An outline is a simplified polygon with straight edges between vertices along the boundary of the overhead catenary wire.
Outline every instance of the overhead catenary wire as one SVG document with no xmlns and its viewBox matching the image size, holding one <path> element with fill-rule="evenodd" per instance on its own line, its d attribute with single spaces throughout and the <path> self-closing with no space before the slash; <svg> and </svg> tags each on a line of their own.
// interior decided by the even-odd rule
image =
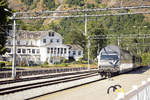
<svg viewBox="0 0 150 100">
<path fill-rule="evenodd" d="M 144 5 L 142 6 L 124 6 L 120 7 L 108 8 L 102 8 L 88 9 L 82 9 L 68 10 L 64 10 L 60 11 L 62 10 L 54 11 L 46 11 L 32 12 L 17 12 L 17 14 L 38 14 L 51 13 L 49 14 L 54 13 L 68 13 L 81 12 L 87 12 L 100 11 L 116 10 L 120 10 L 133 9 L 149 8 L 150 8 L 150 6 L 148 5 Z"/>
<path fill-rule="evenodd" d="M 16 15 L 15 18 L 13 17 L 10 18 L 13 19 L 25 19 L 23 20 L 28 19 L 42 19 L 57 18 L 70 18 L 85 17 L 95 17 L 110 16 L 114 16 L 127 15 L 132 14 L 130 15 L 137 14 L 149 14 L 150 12 L 150 11 L 142 12 L 134 12 L 130 13 L 132 12 L 122 13 L 117 13 L 113 14 L 115 13 L 110 14 L 112 13 L 102 14 L 90 14 L 87 12 L 93 12 L 91 13 L 95 12 L 115 10 L 126 10 L 131 9 L 129 10 L 134 9 L 145 9 L 150 8 L 150 6 L 148 5 L 146 6 L 129 6 L 109 8 L 103 8 L 87 9 L 82 9 L 68 10 L 60 11 L 62 10 L 58 11 L 47 11 L 31 12 L 15 12 Z M 53 13 L 64 13 L 64 15 L 54 16 L 53 17 Z M 73 15 L 67 15 L 69 14 L 73 14 L 71 13 L 76 13 Z M 46 15 L 41 15 L 43 14 L 48 14 Z M 77 12 L 81 12 L 80 14 Z M 66 13 L 68 14 L 65 14 Z"/>
<path fill-rule="evenodd" d="M 126 35 L 122 34 L 116 35 L 111 34 L 107 35 L 99 35 L 89 36 L 88 40 L 89 39 L 106 39 L 117 38 L 121 38 L 119 39 L 124 38 L 132 38 L 130 39 L 135 38 L 140 38 L 138 39 L 146 38 L 150 38 L 150 34 L 128 34 Z"/>
</svg>

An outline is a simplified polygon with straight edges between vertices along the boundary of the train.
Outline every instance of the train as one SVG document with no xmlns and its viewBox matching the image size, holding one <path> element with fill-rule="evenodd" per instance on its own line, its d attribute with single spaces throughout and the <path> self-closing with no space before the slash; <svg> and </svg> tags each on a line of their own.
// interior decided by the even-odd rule
<svg viewBox="0 0 150 100">
<path fill-rule="evenodd" d="M 122 49 L 119 47 L 115 45 L 109 45 L 107 46 L 103 48 L 102 48 L 97 57 L 98 61 L 98 65 L 99 71 L 98 69 L 99 74 L 103 77 L 112 77 L 112 76 L 128 72 L 138 68 L 141 67 L 141 63 L 142 61 L 141 57 L 140 57 L 135 54 L 134 54 L 127 50 Z"/>
</svg>

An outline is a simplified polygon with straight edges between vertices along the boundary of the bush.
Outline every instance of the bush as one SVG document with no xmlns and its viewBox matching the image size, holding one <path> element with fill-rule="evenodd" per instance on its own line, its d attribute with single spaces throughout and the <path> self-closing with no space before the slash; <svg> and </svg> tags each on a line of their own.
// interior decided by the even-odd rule
<svg viewBox="0 0 150 100">
<path fill-rule="evenodd" d="M 63 58 L 62 63 L 68 63 L 70 61 L 68 59 L 64 59 Z"/>
<path fill-rule="evenodd" d="M 0 68 L 5 67 L 5 62 L 0 62 Z"/>
<path fill-rule="evenodd" d="M 42 64 L 44 65 L 48 65 L 48 61 L 46 61 Z"/>
<path fill-rule="evenodd" d="M 7 67 L 8 66 L 12 66 L 12 61 L 9 61 L 5 63 Z"/>
<path fill-rule="evenodd" d="M 148 53 L 143 53 L 141 57 L 142 57 L 142 65 L 146 66 L 150 64 L 150 54 Z"/>
</svg>

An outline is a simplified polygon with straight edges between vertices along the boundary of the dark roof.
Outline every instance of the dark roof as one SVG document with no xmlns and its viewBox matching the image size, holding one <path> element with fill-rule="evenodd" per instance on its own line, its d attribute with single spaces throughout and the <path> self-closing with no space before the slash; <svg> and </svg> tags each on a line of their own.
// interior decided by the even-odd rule
<svg viewBox="0 0 150 100">
<path fill-rule="evenodd" d="M 51 30 L 45 31 L 33 31 L 23 30 L 19 30 L 16 32 L 17 40 L 24 40 L 37 39 L 42 38 L 40 37 L 44 36 L 50 32 L 53 32 L 58 35 L 61 36 L 61 35 Z M 10 32 L 10 33 L 14 33 L 12 32 L 14 31 Z"/>
<path fill-rule="evenodd" d="M 110 52 L 115 52 L 120 53 L 120 48 L 118 46 L 114 45 L 109 45 L 105 47 L 100 51 L 103 52 L 107 52 L 105 53 Z"/>
<path fill-rule="evenodd" d="M 69 45 L 69 49 L 72 50 L 83 50 L 83 48 L 79 45 L 75 45 L 67 44 L 68 47 Z"/>
</svg>

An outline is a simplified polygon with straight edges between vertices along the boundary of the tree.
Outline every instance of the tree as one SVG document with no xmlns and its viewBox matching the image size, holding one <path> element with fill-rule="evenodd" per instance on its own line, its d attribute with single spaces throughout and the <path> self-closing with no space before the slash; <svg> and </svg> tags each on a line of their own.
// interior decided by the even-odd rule
<svg viewBox="0 0 150 100">
<path fill-rule="evenodd" d="M 6 32 L 7 26 L 9 19 L 8 21 L 8 16 L 9 16 L 12 14 L 8 11 L 6 11 L 11 9 L 8 8 L 8 4 L 7 0 L 1 0 L 0 3 L 0 55 L 4 54 L 6 52 L 5 45 L 7 37 L 6 39 Z"/>
<path fill-rule="evenodd" d="M 103 26 L 98 23 L 94 24 L 96 23 L 92 24 L 94 23 L 91 23 L 89 29 L 90 30 L 88 35 L 91 36 L 90 41 L 90 57 L 91 59 L 95 59 L 97 56 L 97 55 L 101 49 L 105 46 L 106 46 L 107 40 L 108 39 L 103 39 L 101 37 L 99 37 L 96 36 L 100 35 L 104 35 L 107 34 L 107 31 L 105 31 Z M 97 38 L 93 38 L 96 37 L 98 37 Z M 98 39 L 100 38 L 102 39 Z"/>
</svg>

